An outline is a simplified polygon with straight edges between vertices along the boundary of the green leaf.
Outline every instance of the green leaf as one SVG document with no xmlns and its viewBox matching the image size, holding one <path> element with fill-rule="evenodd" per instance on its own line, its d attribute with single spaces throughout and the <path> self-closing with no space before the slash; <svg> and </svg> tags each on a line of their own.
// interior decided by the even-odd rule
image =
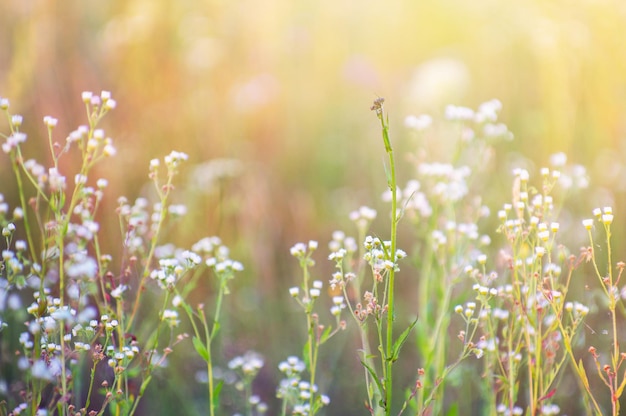
<svg viewBox="0 0 626 416">
<path fill-rule="evenodd" d="M 219 406 L 219 398 L 224 382 L 223 380 L 220 380 L 214 388 L 213 391 L 212 401 L 213 401 L 214 408 L 218 408 Z"/>
<path fill-rule="evenodd" d="M 309 342 L 306 342 L 303 348 L 303 350 L 302 357 L 307 369 L 310 369 L 309 355 L 310 349 L 311 347 Z"/>
<path fill-rule="evenodd" d="M 214 321 L 213 324 L 213 328 L 211 332 L 210 337 L 213 338 L 216 336 L 219 331 L 221 327 L 220 323 L 218 321 Z"/>
<path fill-rule="evenodd" d="M 190 317 L 193 317 L 193 311 L 191 307 L 188 303 L 183 301 L 182 303 L 181 301 L 181 305 L 186 312 Z"/>
<path fill-rule="evenodd" d="M 578 363 L 579 373 L 581 380 L 586 388 L 589 388 L 589 383 L 588 379 L 586 375 L 586 372 L 583 365 L 582 359 L 580 359 Z"/>
<path fill-rule="evenodd" d="M 367 364 L 366 362 L 362 361 L 361 360 L 362 365 L 367 369 L 378 388 L 379 392 L 379 393 L 382 397 L 386 396 L 384 394 L 384 390 L 383 386 L 376 373 L 374 369 Z"/>
<path fill-rule="evenodd" d="M 206 347 L 199 338 L 198 338 L 194 336 L 192 339 L 193 344 L 196 351 L 205 362 L 209 362 L 209 353 Z"/>
<path fill-rule="evenodd" d="M 393 347 L 392 355 L 390 358 L 393 363 L 398 359 L 399 352 L 403 345 L 406 341 L 411 331 L 418 322 L 418 318 L 416 318 L 403 332 L 395 341 Z"/>
<path fill-rule="evenodd" d="M 150 376 L 148 376 L 142 383 L 140 389 L 140 395 L 143 395 L 148 386 L 150 382 L 152 377 Z"/>
<path fill-rule="evenodd" d="M 323 332 L 320 338 L 320 345 L 324 344 L 328 339 L 329 339 L 332 328 L 333 327 L 328 326 Z"/>
</svg>

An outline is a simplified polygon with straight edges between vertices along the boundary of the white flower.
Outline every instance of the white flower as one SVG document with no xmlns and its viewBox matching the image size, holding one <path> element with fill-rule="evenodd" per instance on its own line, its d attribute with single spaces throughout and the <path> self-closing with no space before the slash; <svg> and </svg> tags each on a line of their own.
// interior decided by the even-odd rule
<svg viewBox="0 0 626 416">
<path fill-rule="evenodd" d="M 18 127 L 22 125 L 22 123 L 23 119 L 21 115 L 13 115 L 11 118 L 11 123 L 13 126 Z"/>
<path fill-rule="evenodd" d="M 550 162 L 552 166 L 556 167 L 560 167 L 564 166 L 567 162 L 567 156 L 566 154 L 562 152 L 557 152 L 559 153 L 552 154 L 550 157 Z"/>
<path fill-rule="evenodd" d="M 432 117 L 424 114 L 425 115 L 414 116 L 416 115 L 410 115 L 405 118 L 404 123 L 407 128 L 413 129 L 417 131 L 422 131 L 427 129 L 432 123 Z"/>
<path fill-rule="evenodd" d="M 45 116 L 43 119 L 44 124 L 49 128 L 57 127 L 55 126 L 58 124 L 58 120 L 57 119 L 50 116 Z"/>
<path fill-rule="evenodd" d="M 593 226 L 594 219 L 585 219 L 581 221 L 583 225 L 587 230 L 590 230 Z"/>
</svg>

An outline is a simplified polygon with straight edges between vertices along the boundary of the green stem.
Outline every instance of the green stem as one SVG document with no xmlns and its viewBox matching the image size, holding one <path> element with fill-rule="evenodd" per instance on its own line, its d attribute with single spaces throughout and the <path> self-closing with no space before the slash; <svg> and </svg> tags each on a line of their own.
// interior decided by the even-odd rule
<svg viewBox="0 0 626 416">
<path fill-rule="evenodd" d="M 155 186 L 160 197 L 161 210 L 155 231 L 150 243 L 150 249 L 147 257 L 145 263 L 144 271 L 141 277 L 131 315 L 125 327 L 126 332 L 130 331 L 133 322 L 137 314 L 143 290 L 147 279 L 150 274 L 151 270 L 150 266 L 152 262 L 161 230 L 167 214 L 167 204 L 170 191 L 172 187 L 171 183 L 174 175 L 169 175 L 167 184 L 163 188 L 167 190 L 163 193 L 162 193 L 155 178 Z"/>
<path fill-rule="evenodd" d="M 388 120 L 385 116 L 382 99 L 375 100 L 374 107 L 373 107 L 381 123 L 383 140 L 389 161 L 389 171 L 387 174 L 388 186 L 391 192 L 392 197 L 391 216 L 391 245 L 389 255 L 390 259 L 394 264 L 389 271 L 387 289 L 387 316 L 386 337 L 384 358 L 385 362 L 385 395 L 384 404 L 386 415 L 390 416 L 393 394 L 392 371 L 394 350 L 393 352 L 393 324 L 395 316 L 395 302 L 394 295 L 395 283 L 395 260 L 397 233 L 397 193 L 395 165 L 395 159 L 389 136 L 389 129 Z"/>
<path fill-rule="evenodd" d="M 209 331 L 208 323 L 204 314 L 202 312 L 200 315 L 205 333 L 206 343 L 206 348 L 208 355 L 207 365 L 207 369 L 209 401 L 210 416 L 215 416 L 215 408 L 214 385 L 214 379 L 212 361 L 212 353 L 211 349 L 212 337 L 212 332 L 215 332 L 215 320 L 214 322 L 213 331 Z"/>
</svg>

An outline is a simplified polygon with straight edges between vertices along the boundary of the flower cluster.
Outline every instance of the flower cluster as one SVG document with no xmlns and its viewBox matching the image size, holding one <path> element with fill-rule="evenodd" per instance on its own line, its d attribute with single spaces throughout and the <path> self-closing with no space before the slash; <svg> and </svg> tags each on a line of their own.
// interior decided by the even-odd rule
<svg viewBox="0 0 626 416">
<path fill-rule="evenodd" d="M 323 406 L 327 406 L 330 402 L 329 396 L 318 394 L 318 386 L 302 379 L 302 374 L 306 368 L 305 363 L 295 356 L 291 356 L 279 364 L 278 369 L 286 376 L 280 382 L 277 392 L 277 397 L 281 399 L 290 406 L 294 415 L 307 415 L 314 414 L 317 410 Z"/>
<path fill-rule="evenodd" d="M 393 256 L 389 253 L 391 246 L 391 241 L 384 241 L 377 237 L 367 236 L 363 244 L 365 248 L 364 260 L 370 265 L 377 280 L 382 281 L 384 276 L 389 270 L 393 269 L 399 271 L 398 260 L 405 258 L 408 255 L 402 250 L 397 248 Z"/>
<path fill-rule="evenodd" d="M 261 401 L 260 396 L 251 394 L 252 390 L 252 383 L 260 370 L 264 365 L 264 359 L 260 354 L 254 351 L 247 351 L 244 355 L 236 357 L 229 361 L 228 368 L 236 372 L 239 378 L 235 385 L 238 390 L 244 391 L 246 395 L 245 400 L 249 406 L 254 409 L 257 414 L 264 414 L 267 412 L 268 408 L 267 404 Z"/>
<path fill-rule="evenodd" d="M 495 377 L 516 379 L 526 366 L 533 376 L 532 382 L 544 386 L 531 397 L 531 409 L 541 404 L 541 414 L 559 414 L 558 406 L 551 404 L 549 398 L 553 380 L 564 362 L 573 337 L 581 325 L 590 308 L 578 302 L 565 302 L 571 273 L 565 275 L 559 262 L 567 258 L 557 241 L 561 225 L 555 221 L 555 204 L 550 193 L 560 177 L 559 172 L 545 168 L 541 170 L 543 186 L 536 188 L 529 185 L 530 175 L 525 169 L 514 169 L 513 201 L 504 205 L 497 215 L 501 223 L 500 229 L 511 248 L 502 251 L 494 262 L 505 266 L 501 272 L 487 271 L 488 256 L 482 253 L 475 254 L 473 263 L 464 268 L 465 273 L 474 282 L 475 300 L 455 307 L 455 312 L 465 320 L 465 329 L 458 334 L 466 351 L 480 357 L 485 356 L 484 367 Z M 511 398 L 516 394 L 510 385 L 502 390 L 501 402 L 497 408 L 498 414 L 524 414 Z M 535 366 L 536 361 L 542 363 L 541 369 Z M 598 212 L 600 221 L 605 212 Z M 575 265 L 570 258 L 569 267 Z M 514 334 L 520 334 L 518 338 L 511 338 Z"/>
</svg>

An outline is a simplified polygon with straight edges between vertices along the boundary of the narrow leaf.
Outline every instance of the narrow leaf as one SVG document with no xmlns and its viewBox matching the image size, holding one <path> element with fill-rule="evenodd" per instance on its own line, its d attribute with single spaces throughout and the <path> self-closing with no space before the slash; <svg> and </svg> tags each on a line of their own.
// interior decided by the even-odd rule
<svg viewBox="0 0 626 416">
<path fill-rule="evenodd" d="M 323 332 L 320 338 L 320 345 L 324 344 L 329 338 L 331 333 L 332 327 L 328 326 Z"/>
<path fill-rule="evenodd" d="M 586 372 L 583 365 L 582 359 L 578 361 L 579 375 L 583 383 L 586 388 L 589 388 L 589 382 L 586 375 Z"/>
<path fill-rule="evenodd" d="M 209 353 L 205 346 L 200 339 L 194 336 L 192 339 L 193 344 L 196 351 L 205 362 L 209 362 Z"/>
<path fill-rule="evenodd" d="M 384 390 L 383 386 L 376 373 L 366 362 L 362 361 L 361 360 L 362 365 L 366 368 L 375 382 L 378 388 L 379 392 L 382 397 L 384 397 Z"/>
<path fill-rule="evenodd" d="M 223 386 L 224 382 L 223 380 L 220 380 L 214 388 L 213 391 L 212 401 L 213 401 L 214 408 L 218 408 L 219 406 L 219 398 L 221 390 Z"/>
<path fill-rule="evenodd" d="M 392 356 L 390 358 L 393 363 L 398 359 L 399 352 L 403 345 L 406 341 L 411 331 L 418 322 L 418 318 L 416 318 L 403 332 L 396 340 L 394 343 L 393 348 Z"/>
<path fill-rule="evenodd" d="M 311 347 L 309 342 L 306 342 L 303 348 L 303 353 L 302 355 L 304 363 L 305 361 L 306 368 L 310 368 L 309 354 L 310 350 Z"/>
</svg>

